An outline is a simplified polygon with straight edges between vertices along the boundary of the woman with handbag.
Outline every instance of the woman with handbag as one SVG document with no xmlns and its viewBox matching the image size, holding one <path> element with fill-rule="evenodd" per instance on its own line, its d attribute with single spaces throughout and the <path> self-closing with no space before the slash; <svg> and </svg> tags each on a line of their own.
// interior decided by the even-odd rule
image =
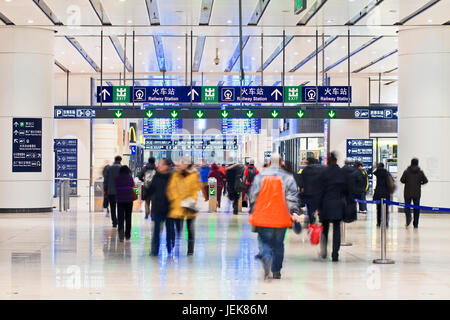
<svg viewBox="0 0 450 320">
<path fill-rule="evenodd" d="M 115 178 L 116 190 L 116 197 L 118 205 L 118 226 L 119 238 L 122 243 L 125 235 L 125 239 L 129 240 L 131 236 L 131 227 L 133 203 L 134 200 L 137 200 L 137 195 L 134 191 L 134 183 L 133 179 L 131 175 L 131 171 L 128 166 L 123 166 L 120 168 L 119 175 Z M 125 223 L 125 233 L 124 230 L 124 221 Z"/>
<path fill-rule="evenodd" d="M 188 255 L 193 255 L 195 238 L 194 229 L 194 222 L 198 212 L 196 204 L 198 199 L 198 192 L 202 189 L 202 185 L 200 181 L 200 175 L 193 167 L 192 163 L 188 157 L 182 157 L 179 162 L 177 170 L 171 175 L 167 189 L 167 196 L 170 202 L 169 218 L 174 219 L 178 235 L 181 235 L 184 218 L 187 220 L 188 240 Z"/>
</svg>

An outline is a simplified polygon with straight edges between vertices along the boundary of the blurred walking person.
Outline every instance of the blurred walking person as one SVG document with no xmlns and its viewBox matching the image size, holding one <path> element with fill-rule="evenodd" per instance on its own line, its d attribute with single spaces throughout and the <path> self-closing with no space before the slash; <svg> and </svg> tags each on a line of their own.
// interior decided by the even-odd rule
<svg viewBox="0 0 450 320">
<path fill-rule="evenodd" d="M 167 189 L 167 196 L 170 202 L 169 217 L 176 220 L 175 221 L 178 236 L 181 235 L 184 219 L 187 219 L 188 243 L 187 255 L 193 255 L 194 251 L 195 235 L 194 222 L 198 212 L 196 205 L 198 198 L 198 193 L 202 188 L 199 174 L 193 167 L 192 163 L 188 157 L 181 158 L 176 171 L 171 175 Z"/>
<path fill-rule="evenodd" d="M 215 163 L 214 162 L 211 166 L 211 170 L 208 176 L 208 179 L 212 177 L 216 179 L 217 183 L 217 188 L 216 192 L 217 198 L 217 204 L 218 208 L 220 208 L 222 192 L 225 176 L 219 168 L 219 166 Z"/>
<path fill-rule="evenodd" d="M 414 206 L 420 206 L 421 190 L 421 186 L 428 183 L 428 180 L 424 173 L 419 166 L 419 161 L 416 157 L 411 160 L 411 165 L 404 171 L 400 180 L 405 185 L 404 190 L 404 202 L 410 205 L 412 201 Z M 418 228 L 420 213 L 420 209 L 414 208 L 414 214 L 413 225 L 416 230 Z M 409 207 L 405 207 L 406 227 L 410 226 L 411 220 L 411 210 Z"/>
<path fill-rule="evenodd" d="M 199 167 L 199 172 L 202 185 L 202 192 L 204 200 L 207 201 L 209 200 L 208 185 L 208 177 L 211 169 L 210 168 L 205 160 L 202 160 L 202 164 L 200 168 Z"/>
<path fill-rule="evenodd" d="M 138 176 L 139 180 L 143 182 L 144 182 L 143 191 L 143 200 L 145 200 L 145 219 L 147 219 L 150 214 L 150 203 L 151 199 L 148 195 L 148 190 L 154 176 L 156 174 L 155 159 L 154 157 L 150 157 L 147 164 L 142 168 Z"/>
<path fill-rule="evenodd" d="M 227 187 L 226 172 L 226 165 L 224 164 L 222 164 L 220 168 L 220 170 L 223 174 L 224 175 L 223 184 L 223 195 L 225 195 L 227 191 Z"/>
<path fill-rule="evenodd" d="M 286 171 L 282 169 L 283 164 L 280 155 L 274 153 L 270 159 L 267 169 L 257 176 L 256 176 L 249 195 L 250 201 L 250 212 L 249 223 L 257 228 L 258 235 L 258 239 L 260 243 L 260 254 L 256 256 L 263 264 L 265 280 L 269 277 L 271 271 L 274 279 L 280 279 L 283 260 L 284 258 L 284 241 L 286 229 L 292 226 L 292 221 L 299 219 L 300 208 L 298 202 L 298 192 L 297 185 L 292 175 Z"/>
<path fill-rule="evenodd" d="M 357 168 L 356 191 L 356 198 L 360 200 L 365 201 L 366 199 L 366 194 L 369 188 L 369 179 L 368 175 L 361 162 L 356 162 L 355 167 Z M 367 213 L 367 204 L 365 203 L 359 203 L 359 212 L 363 213 Z"/>
<path fill-rule="evenodd" d="M 155 256 L 159 255 L 161 226 L 165 223 L 166 229 L 166 245 L 169 255 L 175 245 L 175 236 L 174 223 L 172 219 L 168 217 L 170 203 L 167 194 L 167 189 L 171 173 L 171 162 L 166 158 L 162 158 L 159 163 L 157 170 L 147 191 L 148 192 L 147 196 L 151 199 L 152 207 L 152 214 L 154 222 L 154 226 L 153 230 L 150 255 Z"/>
<path fill-rule="evenodd" d="M 233 210 L 233 214 L 237 216 L 239 208 L 239 199 L 243 190 L 243 174 L 245 169 L 243 165 L 239 163 L 235 163 L 228 166 L 226 170 L 227 187 L 228 197 L 232 202 Z M 234 161 L 228 161 L 231 163 Z"/>
<path fill-rule="evenodd" d="M 252 186 L 253 182 L 255 178 L 259 173 L 258 169 L 255 167 L 253 158 L 252 160 L 251 158 L 248 165 L 244 170 L 243 176 L 246 187 L 243 191 L 243 199 L 246 199 L 249 192 Z"/>
<path fill-rule="evenodd" d="M 115 178 L 116 192 L 117 201 L 118 207 L 118 228 L 119 238 L 121 242 L 124 240 L 124 235 L 127 240 L 129 240 L 131 236 L 132 211 L 133 207 L 133 202 L 135 198 L 134 187 L 134 181 L 131 175 L 131 171 L 128 166 L 122 166 L 119 171 L 119 175 Z"/>
<path fill-rule="evenodd" d="M 109 213 L 109 203 L 107 194 L 104 190 L 103 208 L 105 213 L 105 217 L 108 217 Z M 104 165 L 102 172 L 103 181 L 105 181 L 107 172 L 110 166 L 107 160 L 106 162 L 105 160 Z"/>
<path fill-rule="evenodd" d="M 110 206 L 110 212 L 113 228 L 117 228 L 117 207 L 116 190 L 115 179 L 119 174 L 121 166 L 122 156 L 116 156 L 113 165 L 109 166 L 106 172 L 104 183 L 104 191 L 107 195 Z"/>
<path fill-rule="evenodd" d="M 302 169 L 298 180 L 299 181 L 300 195 L 306 206 L 307 210 L 309 224 L 315 224 L 315 213 L 318 207 L 318 200 L 320 192 L 319 177 L 321 173 L 325 168 L 318 164 L 315 158 L 311 157 L 307 159 L 307 166 Z"/>
<path fill-rule="evenodd" d="M 341 221 L 343 220 L 347 201 L 353 201 L 350 199 L 350 188 L 349 177 L 344 170 L 339 167 L 337 163 L 337 158 L 335 153 L 331 152 L 328 157 L 328 165 L 319 176 L 320 186 L 320 190 L 318 202 L 318 210 L 320 222 L 322 223 L 323 229 L 321 240 L 321 250 L 320 254 L 321 258 L 326 259 L 327 257 L 327 252 L 328 236 L 330 225 L 331 223 L 333 226 L 332 257 L 333 262 L 339 261 L 339 252 L 341 240 L 340 229 Z"/>
<path fill-rule="evenodd" d="M 389 177 L 388 178 L 389 173 L 384 167 L 384 163 L 378 163 L 376 170 L 372 173 L 376 178 L 376 184 L 375 191 L 373 196 L 373 200 L 380 200 L 383 198 L 389 201 L 391 200 L 391 194 L 388 181 Z M 377 227 L 380 227 L 381 223 L 381 204 L 377 204 Z M 385 203 L 386 209 L 386 227 L 389 227 L 389 206 Z"/>
</svg>

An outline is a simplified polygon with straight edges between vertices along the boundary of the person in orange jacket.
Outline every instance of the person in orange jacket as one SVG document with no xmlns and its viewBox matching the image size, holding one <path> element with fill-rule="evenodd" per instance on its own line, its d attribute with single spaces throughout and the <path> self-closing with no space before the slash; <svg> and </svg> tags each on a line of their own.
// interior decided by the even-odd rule
<svg viewBox="0 0 450 320">
<path fill-rule="evenodd" d="M 287 227 L 291 227 L 293 221 L 300 222 L 304 219 L 299 206 L 297 185 L 292 175 L 281 168 L 283 164 L 281 157 L 277 154 L 273 154 L 268 164 L 268 168 L 256 176 L 249 195 L 250 203 L 250 212 L 249 223 L 257 228 L 258 236 L 260 243 L 260 254 L 256 257 L 261 260 L 264 270 L 264 276 L 267 280 L 271 270 L 274 279 L 280 279 L 282 264 L 284 256 L 284 240 Z"/>
</svg>

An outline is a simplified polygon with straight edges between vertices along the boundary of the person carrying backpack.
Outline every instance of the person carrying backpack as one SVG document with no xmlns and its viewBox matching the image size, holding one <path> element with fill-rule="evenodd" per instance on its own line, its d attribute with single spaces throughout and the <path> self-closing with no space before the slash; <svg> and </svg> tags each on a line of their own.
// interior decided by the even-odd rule
<svg viewBox="0 0 450 320">
<path fill-rule="evenodd" d="M 152 180 L 156 173 L 155 161 L 155 157 L 150 157 L 147 164 L 141 170 L 138 176 L 139 180 L 143 182 L 144 182 L 143 191 L 143 200 L 145 200 L 145 219 L 148 219 L 148 217 L 150 213 L 150 204 L 151 198 L 148 194 L 148 191 L 151 184 Z"/>
<path fill-rule="evenodd" d="M 259 172 L 255 166 L 254 164 L 254 160 L 250 160 L 248 166 L 245 168 L 244 173 L 244 178 L 245 188 L 242 192 L 243 194 L 243 198 L 242 196 L 243 201 L 247 201 L 247 194 L 248 194 L 256 176 L 257 174 L 258 176 Z"/>
<path fill-rule="evenodd" d="M 308 165 L 302 169 L 299 175 L 299 187 L 301 191 L 301 197 L 305 204 L 307 209 L 308 216 L 308 220 L 309 224 L 315 224 L 315 216 L 314 214 L 318 207 L 318 199 L 320 192 L 319 177 L 321 173 L 325 168 L 318 164 L 315 158 L 307 158 Z"/>
</svg>

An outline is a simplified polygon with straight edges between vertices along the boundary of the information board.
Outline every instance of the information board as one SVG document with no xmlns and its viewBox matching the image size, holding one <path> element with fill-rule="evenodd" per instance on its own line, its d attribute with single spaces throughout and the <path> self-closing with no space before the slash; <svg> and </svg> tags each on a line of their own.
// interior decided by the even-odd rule
<svg viewBox="0 0 450 320">
<path fill-rule="evenodd" d="M 364 168 L 368 173 L 371 171 L 373 164 L 373 139 L 347 139 L 347 158 L 353 161 L 358 161 L 362 163 Z M 369 178 L 372 179 L 372 174 L 369 174 Z"/>
<path fill-rule="evenodd" d="M 238 140 L 236 136 L 232 137 L 220 137 L 220 138 L 213 136 L 184 136 L 172 137 L 168 136 L 164 137 L 156 136 L 145 139 L 145 149 L 155 151 L 191 151 L 200 150 L 204 151 L 223 150 L 238 150 Z"/>
<path fill-rule="evenodd" d="M 77 139 L 54 139 L 54 150 L 56 154 L 55 173 L 55 182 L 59 182 L 58 178 L 77 179 L 77 143 L 78 143 Z M 77 180 L 70 180 L 71 195 L 77 195 Z"/>
<path fill-rule="evenodd" d="M 42 172 L 42 118 L 13 118 L 12 121 L 12 172 Z"/>
<path fill-rule="evenodd" d="M 261 128 L 261 119 L 239 119 L 234 118 L 230 119 L 222 119 L 222 134 L 226 135 L 241 134 L 260 134 Z"/>
<path fill-rule="evenodd" d="M 175 134 L 179 130 L 183 128 L 183 119 L 143 119 L 143 132 L 144 136 L 156 134 Z"/>
</svg>

